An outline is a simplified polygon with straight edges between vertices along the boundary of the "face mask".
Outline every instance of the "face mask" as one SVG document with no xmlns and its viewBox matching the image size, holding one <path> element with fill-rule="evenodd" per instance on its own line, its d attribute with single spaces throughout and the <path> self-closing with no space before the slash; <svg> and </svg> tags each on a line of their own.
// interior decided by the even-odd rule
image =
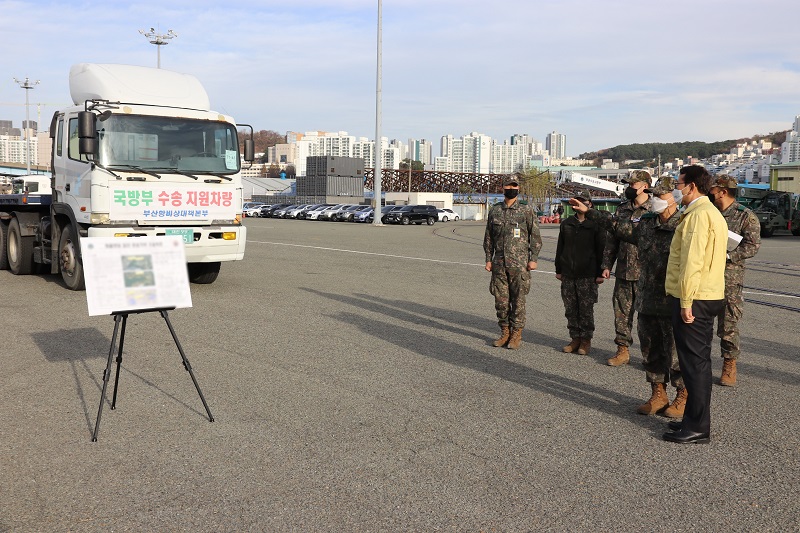
<svg viewBox="0 0 800 533">
<path fill-rule="evenodd" d="M 512 199 L 517 197 L 519 193 L 519 189 L 505 189 L 503 190 L 505 198 L 510 199 Z"/>
<path fill-rule="evenodd" d="M 672 191 L 673 196 L 675 200 L 676 204 L 681 204 L 682 199 L 683 195 L 682 190 L 677 188 Z"/>
<path fill-rule="evenodd" d="M 638 190 L 630 186 L 629 186 L 624 190 L 624 194 L 625 198 L 632 201 L 633 200 L 638 196 L 639 192 Z"/>
<path fill-rule="evenodd" d="M 649 211 L 654 213 L 659 214 L 665 211 L 669 205 L 667 201 L 655 196 L 651 199 L 651 203 L 649 207 Z"/>
</svg>

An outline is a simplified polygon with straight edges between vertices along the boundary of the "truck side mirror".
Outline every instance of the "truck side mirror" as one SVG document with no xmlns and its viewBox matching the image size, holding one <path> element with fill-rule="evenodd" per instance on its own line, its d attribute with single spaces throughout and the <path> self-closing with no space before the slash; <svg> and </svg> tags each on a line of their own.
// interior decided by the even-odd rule
<svg viewBox="0 0 800 533">
<path fill-rule="evenodd" d="M 83 111 L 78 113 L 78 125 L 79 151 L 81 155 L 93 155 L 97 153 L 97 145 L 95 121 L 95 114 L 89 111 Z"/>
<path fill-rule="evenodd" d="M 251 163 L 255 160 L 254 154 L 254 143 L 253 139 L 245 139 L 244 144 L 244 160 Z"/>
</svg>

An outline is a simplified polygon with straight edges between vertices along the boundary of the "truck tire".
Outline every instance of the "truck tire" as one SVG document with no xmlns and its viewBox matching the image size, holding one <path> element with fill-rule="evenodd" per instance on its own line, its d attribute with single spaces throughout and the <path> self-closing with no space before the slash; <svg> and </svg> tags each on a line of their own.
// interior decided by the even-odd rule
<svg viewBox="0 0 800 533">
<path fill-rule="evenodd" d="M 9 268 L 7 251 L 8 229 L 8 225 L 4 221 L 0 220 L 0 270 L 6 270 Z"/>
<path fill-rule="evenodd" d="M 774 228 L 762 226 L 760 232 L 760 236 L 763 238 L 769 238 L 773 236 L 774 232 Z"/>
<path fill-rule="evenodd" d="M 211 262 L 209 263 L 188 263 L 189 280 L 193 283 L 200 284 L 212 284 L 217 278 L 220 270 L 221 262 Z"/>
<path fill-rule="evenodd" d="M 33 236 L 23 237 L 18 219 L 14 218 L 9 224 L 7 238 L 8 239 L 7 252 L 9 268 L 14 275 L 24 275 L 31 274 L 33 267 Z"/>
<path fill-rule="evenodd" d="M 59 269 L 64 283 L 70 290 L 79 291 L 85 289 L 85 282 L 82 261 L 78 254 L 77 233 L 70 223 L 63 228 L 59 243 Z"/>
</svg>

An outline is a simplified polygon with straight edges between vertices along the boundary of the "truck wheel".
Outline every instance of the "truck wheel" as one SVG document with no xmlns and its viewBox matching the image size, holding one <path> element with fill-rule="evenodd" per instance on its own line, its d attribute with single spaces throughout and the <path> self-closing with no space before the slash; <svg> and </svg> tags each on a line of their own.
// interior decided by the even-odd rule
<svg viewBox="0 0 800 533">
<path fill-rule="evenodd" d="M 8 241 L 7 250 L 8 262 L 11 272 L 16 275 L 26 275 L 32 273 L 33 263 L 33 237 L 23 237 L 20 228 L 19 221 L 15 218 L 9 224 L 7 237 Z"/>
<path fill-rule="evenodd" d="M 221 262 L 211 262 L 209 263 L 188 263 L 188 268 L 189 278 L 192 283 L 201 284 L 212 284 L 217 278 L 220 270 Z"/>
<path fill-rule="evenodd" d="M 78 248 L 77 235 L 73 235 L 75 231 L 72 225 L 68 224 L 63 229 L 59 243 L 59 269 L 61 273 L 62 279 L 67 287 L 71 290 L 78 291 L 85 289 L 85 283 L 82 262 L 78 255 Z"/>
<path fill-rule="evenodd" d="M 761 238 L 768 238 L 773 236 L 774 232 L 774 228 L 770 227 L 766 227 L 762 226 L 760 233 Z"/>
<path fill-rule="evenodd" d="M 4 221 L 0 220 L 0 270 L 6 270 L 9 268 L 7 251 L 8 229 L 8 225 Z"/>
</svg>

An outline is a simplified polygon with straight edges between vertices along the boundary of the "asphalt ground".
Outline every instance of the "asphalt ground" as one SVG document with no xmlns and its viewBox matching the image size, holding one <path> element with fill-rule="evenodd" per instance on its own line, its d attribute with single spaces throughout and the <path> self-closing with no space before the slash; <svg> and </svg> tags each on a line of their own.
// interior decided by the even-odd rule
<svg viewBox="0 0 800 533">
<path fill-rule="evenodd" d="M 16 276 L 0 271 L 2 371 L 0 377 L 0 531 L 797 531 L 799 526 L 800 430 L 797 413 L 800 375 L 799 313 L 747 303 L 741 327 L 743 351 L 737 388 L 714 386 L 711 444 L 678 445 L 661 441 L 667 419 L 635 414 L 636 407 L 650 396 L 636 342 L 631 365 L 611 369 L 604 361 L 614 353 L 610 282 L 602 284 L 596 312 L 597 332 L 589 356 L 560 353 L 568 335 L 553 265 L 557 227 L 543 227 L 544 247 L 528 300 L 528 323 L 518 352 L 490 346 L 497 332 L 488 274 L 483 270 L 482 223 L 463 222 L 407 227 L 249 218 L 246 260 L 225 265 L 216 284 L 192 287 L 193 308 L 173 310 L 170 317 L 216 420 L 211 424 L 162 319 L 156 313 L 129 316 L 116 411 L 105 406 L 97 442 L 91 442 L 113 327 L 112 317 L 88 317 L 84 292 L 70 292 L 53 276 Z M 745 285 L 800 293 L 800 237 L 766 239 Z M 758 298 L 800 307 L 798 298 L 747 290 Z M 714 374 L 717 382 L 722 363 L 715 343 Z"/>
</svg>

